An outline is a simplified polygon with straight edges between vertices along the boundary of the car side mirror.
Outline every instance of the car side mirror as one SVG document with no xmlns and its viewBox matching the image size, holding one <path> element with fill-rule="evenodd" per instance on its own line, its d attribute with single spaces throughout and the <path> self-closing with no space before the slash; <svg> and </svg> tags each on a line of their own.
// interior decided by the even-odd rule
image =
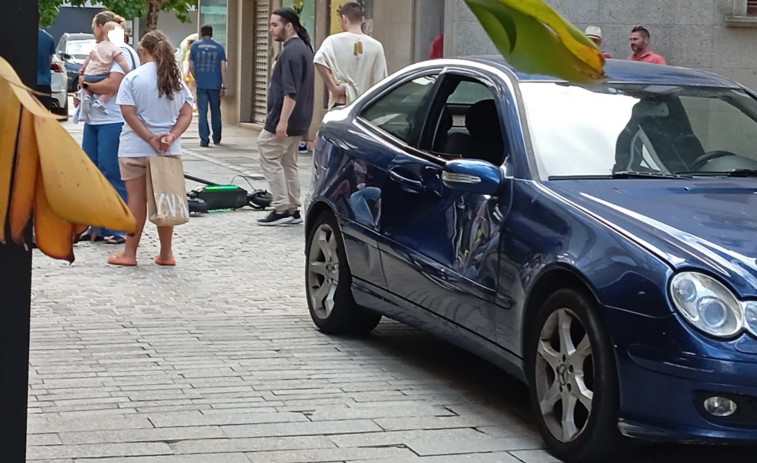
<svg viewBox="0 0 757 463">
<path fill-rule="evenodd" d="M 61 59 L 65 61 L 69 61 L 71 59 L 71 55 L 68 54 L 64 52 L 60 52 L 59 54 L 60 58 Z"/>
<path fill-rule="evenodd" d="M 479 160 L 455 160 L 447 163 L 444 167 L 442 173 L 442 183 L 448 188 L 460 191 L 478 194 L 489 195 L 495 195 L 500 191 L 503 180 L 503 174 L 500 168 L 488 162 Z"/>
</svg>

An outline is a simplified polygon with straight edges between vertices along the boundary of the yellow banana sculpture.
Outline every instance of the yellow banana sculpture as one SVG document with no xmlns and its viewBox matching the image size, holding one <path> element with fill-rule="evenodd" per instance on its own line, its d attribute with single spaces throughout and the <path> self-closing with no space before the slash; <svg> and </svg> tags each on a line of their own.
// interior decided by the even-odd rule
<svg viewBox="0 0 757 463">
<path fill-rule="evenodd" d="M 604 72 L 604 57 L 595 44 L 573 25 L 564 19 L 542 0 L 464 0 L 494 43 L 498 50 L 514 68 L 526 73 L 541 74 L 559 77 L 569 81 L 580 83 L 600 82 L 606 79 Z"/>
<path fill-rule="evenodd" d="M 10 240 L 25 246 L 24 230 L 33 215 L 35 224 L 34 231 L 37 247 L 48 256 L 74 262 L 73 245 L 77 237 L 89 225 L 130 232 L 136 229 L 136 220 L 118 194 L 73 139 L 46 108 L 37 101 L 7 61 L 0 57 L 0 242 L 6 243 L 6 230 L 10 230 Z"/>
</svg>

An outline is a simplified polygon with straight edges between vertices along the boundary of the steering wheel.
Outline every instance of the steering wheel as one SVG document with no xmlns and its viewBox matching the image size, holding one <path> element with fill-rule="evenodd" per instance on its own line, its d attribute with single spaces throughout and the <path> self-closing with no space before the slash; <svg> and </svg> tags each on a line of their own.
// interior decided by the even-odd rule
<svg viewBox="0 0 757 463">
<path fill-rule="evenodd" d="M 728 156 L 738 156 L 734 153 L 729 151 L 723 150 L 713 150 L 715 151 L 710 151 L 696 158 L 693 162 L 691 166 L 693 170 L 698 171 L 708 163 L 712 160 L 723 157 Z"/>
</svg>

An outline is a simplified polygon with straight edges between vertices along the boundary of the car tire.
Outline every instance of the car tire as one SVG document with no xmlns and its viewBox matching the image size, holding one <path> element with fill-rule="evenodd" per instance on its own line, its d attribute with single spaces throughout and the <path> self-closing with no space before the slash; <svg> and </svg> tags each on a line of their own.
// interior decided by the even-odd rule
<svg viewBox="0 0 757 463">
<path fill-rule="evenodd" d="M 618 428 L 619 395 L 617 373 L 612 344 L 599 314 L 599 307 L 594 298 L 580 291 L 568 288 L 559 290 L 550 296 L 539 310 L 534 323 L 530 325 L 526 355 L 526 371 L 532 406 L 539 430 L 549 449 L 557 457 L 568 462 L 606 461 L 619 450 L 622 441 Z M 564 413 L 565 403 L 571 410 Z"/>
<path fill-rule="evenodd" d="M 306 248 L 306 292 L 309 311 L 314 323 L 320 331 L 329 334 L 364 334 L 374 329 L 381 319 L 380 314 L 358 306 L 355 302 L 351 291 L 352 277 L 346 257 L 344 242 L 335 216 L 330 212 L 323 212 L 316 218 L 308 237 Z"/>
</svg>

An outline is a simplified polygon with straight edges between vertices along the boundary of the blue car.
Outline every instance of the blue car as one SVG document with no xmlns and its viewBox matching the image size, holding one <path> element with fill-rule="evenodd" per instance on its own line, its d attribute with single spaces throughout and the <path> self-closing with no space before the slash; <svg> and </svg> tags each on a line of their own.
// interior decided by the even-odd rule
<svg viewBox="0 0 757 463">
<path fill-rule="evenodd" d="M 516 71 L 499 58 L 424 61 L 394 74 L 347 107 L 329 112 L 317 137 L 312 188 L 306 212 L 306 290 L 310 313 L 317 328 L 328 334 L 369 333 L 384 315 L 436 334 L 495 363 L 528 384 L 537 425 L 551 453 L 566 461 L 605 461 L 626 437 L 686 442 L 757 444 L 757 97 L 745 87 L 708 72 L 609 59 L 606 83 L 581 85 Z"/>
</svg>

